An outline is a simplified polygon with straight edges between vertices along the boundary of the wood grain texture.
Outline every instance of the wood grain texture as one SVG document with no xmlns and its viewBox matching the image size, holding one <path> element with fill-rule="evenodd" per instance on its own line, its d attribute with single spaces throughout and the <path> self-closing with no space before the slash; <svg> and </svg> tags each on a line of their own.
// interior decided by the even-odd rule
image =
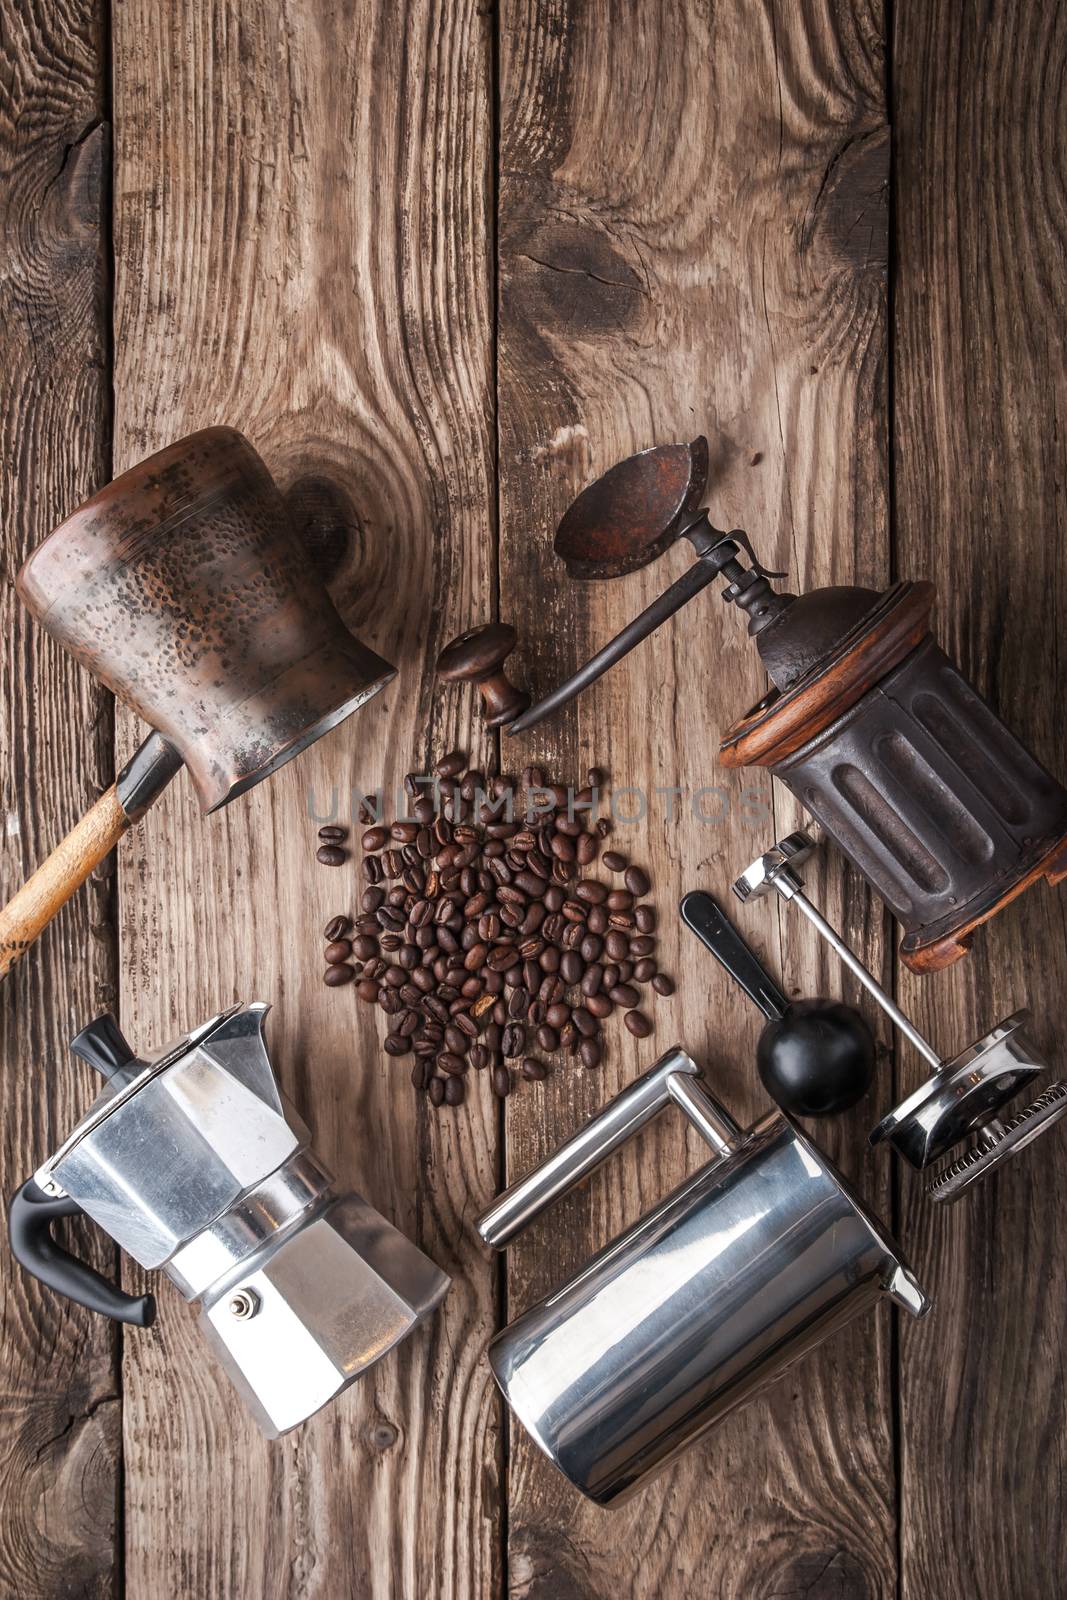
<svg viewBox="0 0 1067 1600">
<path fill-rule="evenodd" d="M 719 526 L 745 526 L 768 566 L 788 566 L 794 587 L 852 578 L 879 585 L 887 575 L 885 354 L 887 165 L 883 22 L 880 6 L 647 3 L 596 8 L 555 0 L 511 0 L 501 8 L 499 266 L 501 616 L 519 625 L 530 686 L 540 693 L 570 671 L 684 568 L 682 548 L 642 573 L 603 585 L 569 582 L 550 551 L 555 522 L 578 488 L 632 450 L 707 432 L 712 446 L 712 515 Z M 897 1584 L 888 1315 L 850 1329 L 627 1507 L 608 1516 L 580 1502 L 516 1425 L 509 1434 L 509 1575 L 511 1594 L 532 1600 L 604 1596 L 893 1596 Z M 775 832 L 796 824 L 787 796 L 772 799 L 767 774 L 717 768 L 718 736 L 763 690 L 758 660 L 735 616 L 704 595 L 524 746 L 563 777 L 602 762 L 616 785 L 650 795 L 645 820 L 615 829 L 619 847 L 651 868 L 661 915 L 661 963 L 679 979 L 679 995 L 656 1006 L 656 1038 L 638 1046 L 615 1025 L 608 1064 L 597 1077 L 560 1069 L 543 1099 L 518 1095 L 508 1105 L 508 1176 L 521 1174 L 659 1051 L 680 1039 L 700 1059 L 727 1106 L 746 1121 L 764 1105 L 752 1066 L 758 1019 L 724 983 L 674 914 L 680 892 L 700 884 L 720 893 Z M 669 1115 L 508 1252 L 508 1314 L 540 1295 L 706 1155 Z M 794 993 L 836 992 L 810 940 L 763 903 L 737 916 Z M 829 1147 L 884 1210 L 888 1177 L 861 1155 L 868 1104 L 825 1134 Z M 842 907 L 838 868 L 812 889 L 877 965 L 882 923 L 861 894 Z M 655 786 L 680 788 L 673 820 Z"/>
<path fill-rule="evenodd" d="M 62 907 L 104 861 L 131 824 L 118 799 L 115 785 L 111 785 L 75 824 L 0 911 L 0 979 L 21 958 Z"/>
<path fill-rule="evenodd" d="M 348 723 L 225 811 L 203 822 L 180 779 L 120 861 L 123 1017 L 132 1040 L 154 1042 L 241 997 L 274 1001 L 267 1038 L 285 1086 L 311 1124 L 320 1156 L 455 1277 L 436 1320 L 311 1423 L 275 1446 L 262 1441 L 203 1347 L 190 1311 L 164 1285 L 157 1328 L 126 1347 L 128 1592 L 139 1596 L 482 1596 L 498 1591 L 503 1507 L 497 1464 L 500 1409 L 482 1353 L 496 1318 L 495 1273 L 468 1224 L 496 1187 L 497 1113 L 485 1097 L 454 1117 L 434 1117 L 410 1089 L 407 1069 L 381 1054 L 380 1027 L 347 991 L 321 985 L 321 929 L 330 915 L 354 907 L 360 888 L 354 863 L 333 872 L 314 864 L 316 818 L 353 818 L 352 790 L 396 789 L 472 724 L 470 692 L 431 702 L 432 663 L 443 642 L 477 619 L 494 583 L 490 252 L 490 44 L 487 19 L 467 0 L 402 5 L 134 0 L 115 8 L 118 467 L 196 426 L 223 421 L 246 431 L 276 475 L 351 627 L 401 669 L 399 678 Z"/>
<path fill-rule="evenodd" d="M 105 216 L 108 135 L 105 118 L 103 7 L 88 0 L 41 5 L 3 0 L 0 15 L 0 343 L 4 376 L 0 399 L 0 542 L 3 562 L 0 749 L 4 843 L 0 893 L 10 896 L 112 778 L 110 699 L 50 643 L 17 603 L 12 580 L 22 560 L 60 518 L 107 477 L 106 271 Z M 0 1322 L 0 1593 L 27 1597 L 110 1596 L 117 1584 L 121 1433 L 116 1334 L 112 1327 L 36 1284 L 6 1256 Z M 90 1016 L 112 1003 L 116 968 L 107 870 L 95 875 L 0 989 L 0 1053 L 4 1111 L 0 1144 L 0 1186 L 6 1198 L 65 1135 L 93 1097 L 92 1074 L 69 1054 L 66 1043 Z M 115 1271 L 114 1251 L 93 1230 L 77 1228 L 73 1245 L 105 1273 Z"/>
<path fill-rule="evenodd" d="M 895 451 L 897 562 L 902 575 L 938 579 L 937 633 L 999 713 L 1061 779 L 1067 769 L 1059 708 L 1065 689 L 1062 620 L 1067 602 L 1064 440 L 1067 423 L 1067 363 L 1064 356 L 1067 135 L 1062 112 L 1067 55 L 1067 14 L 1051 1 L 984 8 L 907 2 L 897 6 L 894 63 L 896 148 Z M 1062 1222 L 1067 1194 L 1067 1143 L 1054 1132 L 945 1214 L 932 1210 L 915 1175 L 901 1173 L 902 1234 L 925 1277 L 936 1284 L 936 1311 L 922 1332 L 907 1329 L 902 1344 L 902 1594 L 912 1600 L 937 1592 L 941 1600 L 1022 1600 L 1064 1592 L 1067 1546 L 1060 1513 L 1067 1474 L 1067 1386 L 1063 1381 L 1061 1318 L 1066 1274 Z M 945 1051 L 960 1047 L 1021 1004 L 1034 1008 L 1038 1041 L 1057 1057 L 1067 971 L 1067 899 L 1039 885 L 977 934 L 972 955 L 952 971 L 902 984 L 903 1002 Z M 924 1076 L 909 1056 L 907 1087 Z"/>
</svg>

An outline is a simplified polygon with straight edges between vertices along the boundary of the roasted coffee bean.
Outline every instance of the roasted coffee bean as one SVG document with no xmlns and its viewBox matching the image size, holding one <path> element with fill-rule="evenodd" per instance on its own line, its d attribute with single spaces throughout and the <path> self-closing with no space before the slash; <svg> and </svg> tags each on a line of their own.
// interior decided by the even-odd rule
<svg viewBox="0 0 1067 1600">
<path fill-rule="evenodd" d="M 498 944 L 490 951 L 485 964 L 492 970 L 502 972 L 520 963 L 521 959 L 517 949 L 511 945 Z"/>
<path fill-rule="evenodd" d="M 606 780 L 606 775 L 603 769 L 594 766 L 589 769 L 586 774 L 586 782 L 589 787 L 596 789 L 602 787 Z"/>
<path fill-rule="evenodd" d="M 479 1071 L 484 1070 L 488 1065 L 491 1059 L 489 1050 L 482 1044 L 474 1044 L 470 1049 L 468 1053 L 470 1064 L 473 1069 Z"/>
<path fill-rule="evenodd" d="M 539 988 L 543 975 L 540 967 L 536 961 L 528 959 L 523 961 L 521 974 L 523 986 L 532 993 L 536 993 Z"/>
<path fill-rule="evenodd" d="M 378 821 L 381 815 L 381 798 L 378 794 L 374 796 L 365 796 L 360 799 L 358 810 L 358 820 L 363 826 Z"/>
<path fill-rule="evenodd" d="M 602 935 L 607 931 L 609 920 L 605 906 L 595 906 L 590 909 L 587 921 L 587 927 L 590 932 L 596 935 Z"/>
<path fill-rule="evenodd" d="M 404 869 L 405 864 L 401 852 L 396 849 L 386 849 L 380 858 L 387 876 L 394 878 L 398 877 Z"/>
<path fill-rule="evenodd" d="M 632 1009 L 638 1005 L 640 998 L 638 991 L 626 982 L 619 982 L 609 992 L 609 997 L 616 1005 L 628 1009 Z"/>
<path fill-rule="evenodd" d="M 472 1002 L 481 997 L 484 987 L 481 978 L 476 975 L 470 975 L 461 985 L 461 992 L 462 996 Z"/>
<path fill-rule="evenodd" d="M 429 1057 L 417 1057 L 411 1071 L 411 1081 L 413 1086 L 417 1091 L 424 1092 L 429 1084 L 432 1069 L 432 1065 Z"/>
<path fill-rule="evenodd" d="M 526 1036 L 526 1031 L 521 1023 L 513 1021 L 507 1023 L 503 1031 L 501 1046 L 502 1052 L 505 1058 L 513 1058 L 521 1056 L 525 1048 Z"/>
<path fill-rule="evenodd" d="M 348 829 L 342 825 L 329 824 L 319 828 L 318 837 L 321 842 L 329 844 L 339 844 L 347 838 Z"/>
<path fill-rule="evenodd" d="M 521 1063 L 522 1076 L 531 1081 L 542 1081 L 547 1075 L 548 1070 L 545 1065 L 536 1059 L 527 1057 Z"/>
<path fill-rule="evenodd" d="M 449 1106 L 457 1106 L 463 1103 L 465 1098 L 465 1087 L 461 1078 L 450 1077 L 445 1080 L 444 1091 L 444 1103 Z"/>
<path fill-rule="evenodd" d="M 508 1004 L 508 1017 L 515 1020 L 521 1020 L 526 1017 L 529 1007 L 531 998 L 529 992 L 521 986 L 512 989 Z"/>
<path fill-rule="evenodd" d="M 409 1053 L 412 1049 L 410 1038 L 398 1032 L 390 1032 L 384 1040 L 383 1047 L 386 1053 L 392 1056 L 401 1056 Z"/>
<path fill-rule="evenodd" d="M 557 816 L 555 820 L 555 826 L 558 832 L 568 836 L 573 842 L 583 831 L 583 823 L 575 818 L 561 816 Z M 574 859 L 576 859 L 577 847 L 575 842 L 574 847 Z"/>
<path fill-rule="evenodd" d="M 373 855 L 368 855 L 363 859 L 361 869 L 364 877 L 372 884 L 380 883 L 384 874 L 382 864 L 379 858 Z"/>
<path fill-rule="evenodd" d="M 434 1076 L 430 1081 L 428 1087 L 429 1100 L 437 1108 L 444 1102 L 445 1094 L 446 1080 L 438 1076 Z"/>
<path fill-rule="evenodd" d="M 559 1043 L 558 1032 L 546 1021 L 537 1028 L 536 1039 L 538 1045 L 544 1052 L 554 1052 L 558 1047 Z"/>
<path fill-rule="evenodd" d="M 654 909 L 644 904 L 636 908 L 634 913 L 635 925 L 640 933 L 649 934 L 655 931 L 656 925 L 656 915 Z"/>
<path fill-rule="evenodd" d="M 444 1031 L 444 1041 L 449 1051 L 456 1054 L 463 1055 L 467 1047 L 467 1038 L 455 1025 L 449 1024 Z"/>
<path fill-rule="evenodd" d="M 405 775 L 404 784 L 404 788 L 409 797 L 413 797 L 419 794 L 425 780 L 425 776 L 413 772 L 409 772 Z"/>
<path fill-rule="evenodd" d="M 324 937 L 327 942 L 335 942 L 344 938 L 349 932 L 352 926 L 352 920 L 348 915 L 341 914 L 332 918 L 326 925 L 324 931 Z"/>
<path fill-rule="evenodd" d="M 665 997 L 675 994 L 675 985 L 672 979 L 665 974 L 657 973 L 652 977 L 652 986 L 656 993 Z"/>
<path fill-rule="evenodd" d="M 403 930 L 407 920 L 401 912 L 387 905 L 379 909 L 375 916 L 380 928 L 393 932 L 399 932 Z"/>
<path fill-rule="evenodd" d="M 361 909 L 366 914 L 372 914 L 384 903 L 385 893 L 380 887 L 369 887 L 363 891 L 361 899 Z"/>
<path fill-rule="evenodd" d="M 560 1030 L 560 1048 L 566 1050 L 569 1054 L 574 1055 L 579 1047 L 581 1036 L 575 1024 L 571 1021 L 565 1024 Z"/>
<path fill-rule="evenodd" d="M 558 972 L 561 964 L 561 954 L 558 948 L 554 946 L 547 946 L 538 957 L 538 963 L 541 969 L 545 974 L 552 975 Z"/>
<path fill-rule="evenodd" d="M 347 961 L 353 952 L 353 945 L 348 939 L 338 939 L 327 944 L 324 951 L 324 958 L 327 964 L 332 965 Z M 364 954 L 369 955 L 375 954 L 376 950 L 372 948 Z"/>
<path fill-rule="evenodd" d="M 583 867 L 590 865 L 595 861 L 599 848 L 599 840 L 595 834 L 584 832 L 577 837 L 575 842 L 576 860 L 579 865 Z"/>
<path fill-rule="evenodd" d="M 571 1022 L 571 1007 L 563 1001 L 559 1000 L 546 1005 L 545 1019 L 548 1025 L 559 1031 Z"/>
<path fill-rule="evenodd" d="M 431 801 L 424 797 L 419 797 L 412 808 L 412 814 L 415 821 L 423 827 L 434 820 L 435 812 L 434 807 Z"/>
<path fill-rule="evenodd" d="M 602 1046 L 599 1040 L 593 1039 L 584 1039 L 580 1046 L 579 1055 L 583 1065 L 587 1070 L 595 1069 L 601 1064 L 602 1056 Z"/>
<path fill-rule="evenodd" d="M 466 757 L 464 753 L 456 749 L 449 752 L 437 762 L 434 768 L 435 774 L 442 779 L 453 778 L 463 772 L 466 765 Z"/>
<path fill-rule="evenodd" d="M 573 863 L 575 859 L 575 847 L 571 839 L 564 834 L 556 830 L 552 835 L 550 843 L 550 849 L 557 862 Z M 555 867 L 552 871 L 555 875 Z"/>
<path fill-rule="evenodd" d="M 385 826 L 377 825 L 364 832 L 361 838 L 361 846 L 364 851 L 373 852 L 380 851 L 386 844 L 389 838 L 389 831 Z"/>
<path fill-rule="evenodd" d="M 458 1007 L 453 1014 L 453 1023 L 466 1037 L 468 1041 L 476 1037 L 478 1032 L 478 1026 L 471 1014 L 465 1007 Z"/>
<path fill-rule="evenodd" d="M 379 987 L 378 1005 L 385 1014 L 392 1016 L 398 1014 L 403 1007 L 403 1002 L 397 989 L 392 987 Z"/>
<path fill-rule="evenodd" d="M 629 954 L 630 942 L 622 932 L 612 929 L 606 934 L 604 943 L 608 956 L 615 961 L 622 960 Z"/>
<path fill-rule="evenodd" d="M 409 982 L 402 986 L 398 992 L 404 1004 L 410 1008 L 419 1006 L 423 997 L 421 991 L 413 984 Z"/>
<path fill-rule="evenodd" d="M 657 970 L 655 961 L 649 957 L 641 957 L 634 963 L 632 976 L 635 981 L 642 984 L 650 981 L 655 978 Z"/>
<path fill-rule="evenodd" d="M 609 914 L 623 912 L 628 912 L 632 909 L 633 901 L 633 896 L 630 890 L 615 890 L 608 894 L 606 903 Z"/>
<path fill-rule="evenodd" d="M 493 1020 L 500 1024 L 503 1027 L 508 1021 L 507 1003 L 501 998 L 495 1002 L 492 1013 Z"/>
<path fill-rule="evenodd" d="M 378 982 L 364 977 L 357 986 L 356 992 L 359 999 L 365 1003 L 373 1003 L 377 1001 L 379 989 Z M 341 982 L 348 981 L 341 978 Z"/>
<path fill-rule="evenodd" d="M 411 820 L 399 820 L 392 823 L 389 829 L 389 836 L 394 840 L 403 844 L 409 844 L 415 841 L 419 831 L 417 822 Z"/>
<path fill-rule="evenodd" d="M 412 1006 L 408 1004 L 407 1008 L 398 1015 L 394 1031 L 407 1037 L 411 1037 L 420 1028 L 421 1020 L 419 1012 Z M 401 998 L 407 999 L 402 990 Z"/>
<path fill-rule="evenodd" d="M 573 892 L 574 898 L 590 906 L 600 904 L 607 899 L 608 892 L 604 886 L 598 882 L 589 880 L 581 880 L 575 886 Z"/>
<path fill-rule="evenodd" d="M 585 1037 L 593 1037 L 597 1031 L 597 1024 L 595 1019 L 584 1006 L 574 1007 L 572 1014 L 572 1020 L 579 1033 Z"/>
<path fill-rule="evenodd" d="M 562 957 L 560 969 L 561 978 L 569 985 L 579 984 L 584 976 L 585 964 L 580 954 L 575 950 L 567 950 Z"/>
<path fill-rule="evenodd" d="M 601 991 L 585 997 L 585 1007 L 597 1020 L 602 1020 L 611 1014 L 614 1008 L 614 1004 L 610 997 Z"/>
<path fill-rule="evenodd" d="M 505 1098 L 510 1094 L 512 1086 L 511 1072 L 504 1065 L 499 1065 L 493 1068 L 492 1079 L 492 1086 L 494 1094 L 501 1099 Z"/>
<path fill-rule="evenodd" d="M 316 853 L 316 859 L 320 864 L 332 867 L 342 866 L 346 859 L 346 852 L 338 846 L 327 844 L 319 847 Z"/>
<path fill-rule="evenodd" d="M 434 987 L 433 973 L 423 966 L 416 969 L 412 974 L 412 983 L 416 988 L 424 993 L 429 993 Z"/>
<path fill-rule="evenodd" d="M 466 953 L 463 964 L 467 971 L 473 973 L 478 972 L 486 962 L 489 952 L 489 946 L 483 942 L 479 942 L 470 947 Z"/>
<path fill-rule="evenodd" d="M 603 966 L 598 962 L 593 962 L 586 970 L 581 980 L 581 991 L 587 997 L 596 995 L 601 989 L 603 977 Z"/>
<path fill-rule="evenodd" d="M 339 987 L 351 982 L 355 977 L 355 970 L 351 965 L 339 964 L 326 965 L 323 977 L 323 983 L 330 987 Z"/>
<path fill-rule="evenodd" d="M 469 1063 L 461 1056 L 449 1051 L 441 1051 L 436 1058 L 436 1065 L 439 1070 L 449 1075 L 461 1075 L 468 1070 Z"/>
<path fill-rule="evenodd" d="M 636 957 L 647 956 L 654 950 L 656 940 L 652 937 L 643 935 L 629 939 L 629 953 Z"/>
<path fill-rule="evenodd" d="M 403 943 L 401 933 L 394 931 L 383 931 L 379 938 L 379 946 L 382 954 L 391 955 L 399 951 Z"/>
<path fill-rule="evenodd" d="M 607 817 L 602 817 L 597 820 L 596 827 L 596 831 L 600 839 L 604 839 L 612 832 L 613 826 L 612 820 Z"/>
<path fill-rule="evenodd" d="M 567 924 L 560 942 L 563 951 L 577 951 L 585 936 L 585 927 L 581 922 L 573 921 Z"/>
<path fill-rule="evenodd" d="M 624 874 L 624 881 L 627 889 L 636 897 L 640 897 L 648 893 L 650 886 L 649 876 L 640 868 L 636 866 L 630 866 Z"/>
<path fill-rule="evenodd" d="M 551 916 L 558 913 L 566 897 L 562 887 L 557 884 L 551 884 L 544 892 L 543 898 L 546 909 Z"/>
<path fill-rule="evenodd" d="M 605 851 L 600 858 L 604 866 L 613 872 L 623 872 L 627 866 L 627 858 L 617 851 Z"/>
<path fill-rule="evenodd" d="M 642 1039 L 648 1037 L 652 1032 L 652 1024 L 645 1015 L 636 1010 L 630 1010 L 624 1013 L 624 1024 L 634 1037 Z"/>
<path fill-rule="evenodd" d="M 603 949 L 603 940 L 594 933 L 586 932 L 578 948 L 583 961 L 587 963 L 598 961 Z"/>
<path fill-rule="evenodd" d="M 627 960 L 618 963 L 618 976 L 617 981 L 624 984 L 629 982 L 633 971 L 633 963 Z"/>
<path fill-rule="evenodd" d="M 539 789 L 545 787 L 545 776 L 543 770 L 538 766 L 531 764 L 524 769 L 521 780 L 522 784 L 525 788 L 535 788 Z"/>
</svg>

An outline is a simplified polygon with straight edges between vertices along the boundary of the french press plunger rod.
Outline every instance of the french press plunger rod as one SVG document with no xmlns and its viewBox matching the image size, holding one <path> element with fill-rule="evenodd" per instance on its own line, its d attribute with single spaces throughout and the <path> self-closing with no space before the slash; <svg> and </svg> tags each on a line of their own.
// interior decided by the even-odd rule
<svg viewBox="0 0 1067 1600">
<path fill-rule="evenodd" d="M 1026 1009 L 1015 1012 L 953 1058 L 945 1061 L 878 983 L 847 944 L 807 898 L 797 869 L 816 848 L 810 836 L 798 831 L 781 840 L 750 865 L 732 887 L 742 902 L 759 898 L 773 890 L 785 901 L 797 906 L 902 1033 L 935 1070 L 927 1082 L 893 1109 L 869 1136 L 872 1144 L 887 1141 L 916 1168 L 923 1169 L 976 1132 L 978 1140 L 934 1179 L 928 1192 L 935 1201 L 951 1201 L 1049 1128 L 1067 1112 L 1067 1081 L 1054 1082 L 1034 1101 L 1005 1124 L 999 1114 L 1021 1089 L 1048 1065 L 1024 1030 L 1031 1014 Z"/>
</svg>

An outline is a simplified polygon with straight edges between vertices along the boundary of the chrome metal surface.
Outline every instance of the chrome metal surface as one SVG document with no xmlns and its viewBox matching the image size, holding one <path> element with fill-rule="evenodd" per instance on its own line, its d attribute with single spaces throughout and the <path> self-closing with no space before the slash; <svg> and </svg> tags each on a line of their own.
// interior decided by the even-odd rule
<svg viewBox="0 0 1067 1600">
<path fill-rule="evenodd" d="M 358 1195 L 348 1193 L 263 1254 L 238 1283 L 218 1297 L 205 1296 L 200 1321 L 223 1364 L 267 1437 L 276 1437 L 300 1423 L 349 1386 L 436 1310 L 451 1280 Z M 255 1315 L 235 1316 L 230 1305 L 241 1295 L 256 1301 Z"/>
<path fill-rule="evenodd" d="M 1004 1125 L 998 1123 L 983 1127 L 978 1141 L 966 1154 L 939 1173 L 929 1186 L 928 1193 L 936 1203 L 953 1203 L 971 1186 L 1018 1152 L 1067 1114 L 1067 1082 L 1060 1081 L 1052 1084 L 1033 1102 Z"/>
<path fill-rule="evenodd" d="M 136 1076 L 116 1093 L 114 1081 L 63 1146 L 40 1170 L 57 1195 L 67 1195 L 145 1267 L 162 1267 L 187 1300 L 202 1300 L 201 1321 L 250 1407 L 270 1437 L 296 1425 L 353 1381 L 431 1313 L 447 1290 L 450 1279 L 358 1195 L 335 1196 L 329 1174 L 310 1151 L 308 1130 L 278 1089 L 263 1037 L 265 1003 L 225 1012 L 142 1064 Z"/>
<path fill-rule="evenodd" d="M 509 1403 L 546 1455 L 589 1497 L 606 1506 L 626 1499 L 736 1406 L 763 1388 L 827 1335 L 885 1294 L 916 1316 L 929 1309 L 925 1295 L 888 1238 L 815 1145 L 779 1111 L 742 1133 L 703 1088 L 695 1063 L 677 1047 L 620 1096 L 622 1115 L 610 1104 L 589 1126 L 590 1140 L 571 1140 L 542 1182 L 536 1171 L 502 1198 L 478 1224 L 483 1236 L 502 1244 L 667 1102 L 675 1099 L 702 1127 L 720 1153 L 494 1340 L 489 1352 L 492 1369 Z"/>
<path fill-rule="evenodd" d="M 974 1130 L 985 1127 L 1039 1073 L 1047 1069 L 1048 1061 L 1032 1042 L 1026 1029 L 1031 1013 L 1021 1009 L 965 1049 L 883 1118 L 870 1136 L 870 1143 L 888 1142 L 915 1167 L 922 1169 L 947 1152 Z"/>
<path fill-rule="evenodd" d="M 942 1058 L 874 978 L 843 939 L 803 893 L 803 881 L 795 869 L 811 855 L 816 843 L 806 834 L 799 831 L 788 836 L 751 864 L 734 884 L 734 893 L 743 901 L 760 897 L 773 889 L 782 898 L 794 902 L 837 955 L 919 1053 L 939 1071 L 942 1065 Z"/>
</svg>

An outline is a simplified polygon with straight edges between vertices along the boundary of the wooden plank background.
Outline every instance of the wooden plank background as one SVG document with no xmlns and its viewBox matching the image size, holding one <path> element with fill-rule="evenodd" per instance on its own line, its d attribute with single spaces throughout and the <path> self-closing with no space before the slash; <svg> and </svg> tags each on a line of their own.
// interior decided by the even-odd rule
<svg viewBox="0 0 1067 1600">
<path fill-rule="evenodd" d="M 718 888 L 797 812 L 766 780 L 716 769 L 717 730 L 760 691 L 759 669 L 736 618 L 706 595 L 559 719 L 500 749 L 480 731 L 469 697 L 434 693 L 431 661 L 452 634 L 499 611 L 521 629 L 517 665 L 535 691 L 551 686 L 683 567 L 683 555 L 603 587 L 563 581 L 549 549 L 557 515 L 583 483 L 630 450 L 706 430 L 712 440 L 714 510 L 800 585 L 930 575 L 940 582 L 939 636 L 1050 766 L 1064 773 L 1058 621 L 1067 606 L 1064 324 L 1067 20 L 1053 0 L 958 6 L 940 0 L 614 0 L 404 0 L 0 0 L 0 258 L 3 757 L 6 892 L 106 783 L 140 730 L 44 639 L 13 598 L 17 564 L 55 521 L 109 475 L 193 427 L 224 421 L 245 430 L 276 473 L 353 629 L 401 668 L 396 683 L 342 729 L 225 812 L 202 822 L 181 779 L 0 990 L 5 1194 L 57 1143 L 92 1095 L 65 1042 L 91 1014 L 116 1003 L 130 1037 L 152 1044 L 238 998 L 272 999 L 271 1048 L 325 1158 L 455 1277 L 437 1321 L 313 1422 L 275 1446 L 263 1443 L 200 1346 L 191 1311 L 163 1284 L 158 1326 L 124 1335 L 38 1289 L 9 1261 L 0 1273 L 0 1595 L 230 1596 L 718 1600 L 1045 1600 L 1065 1588 L 1064 1486 L 1067 1395 L 1060 1368 L 1067 1154 L 1054 1138 L 948 1216 L 935 1216 L 912 1177 L 865 1153 L 865 1130 L 919 1069 L 888 1054 L 876 1095 L 819 1136 L 904 1243 L 938 1307 L 921 1328 L 874 1317 L 844 1332 L 620 1513 L 582 1503 L 503 1414 L 482 1355 L 492 1331 L 677 1180 L 701 1152 L 668 1117 L 496 1264 L 475 1244 L 470 1222 L 504 1178 L 528 1169 L 652 1056 L 615 1032 L 601 1073 L 564 1069 L 498 1108 L 481 1095 L 455 1116 L 429 1116 L 377 1048 L 373 1022 L 319 983 L 318 931 L 352 881 L 313 867 L 313 818 L 459 743 L 510 771 L 535 758 L 566 779 L 602 763 L 618 788 L 717 788 L 704 825 L 654 795 L 620 846 L 651 869 L 676 996 L 655 1008 L 659 1047 L 684 1039 L 737 1116 L 761 1106 L 750 1063 L 758 1022 L 675 926 L 672 903 L 686 886 Z M 1064 898 L 1039 888 L 989 929 L 962 971 L 902 983 L 882 910 L 831 856 L 815 893 L 936 1038 L 959 1044 L 1019 1002 L 1034 1005 L 1049 1046 L 1067 970 Z M 796 993 L 840 989 L 840 975 L 799 928 L 762 904 L 740 916 Z M 114 1252 L 84 1231 L 77 1242 L 113 1271 Z"/>
</svg>

